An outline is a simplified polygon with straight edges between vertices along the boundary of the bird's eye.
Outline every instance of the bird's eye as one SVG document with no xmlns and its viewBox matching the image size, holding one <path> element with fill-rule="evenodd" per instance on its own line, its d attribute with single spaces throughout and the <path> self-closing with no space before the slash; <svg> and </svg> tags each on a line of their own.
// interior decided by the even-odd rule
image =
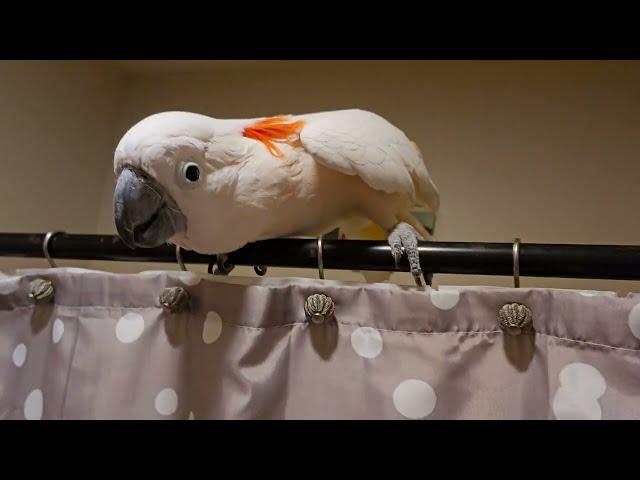
<svg viewBox="0 0 640 480">
<path fill-rule="evenodd" d="M 185 173 L 185 177 L 188 181 L 195 182 L 199 179 L 200 173 L 198 166 L 194 164 L 193 164 L 186 166 Z"/>
<path fill-rule="evenodd" d="M 182 183 L 186 186 L 195 186 L 199 182 L 200 176 L 200 168 L 198 164 L 194 162 L 184 162 L 180 167 L 179 171 L 182 178 Z"/>
</svg>

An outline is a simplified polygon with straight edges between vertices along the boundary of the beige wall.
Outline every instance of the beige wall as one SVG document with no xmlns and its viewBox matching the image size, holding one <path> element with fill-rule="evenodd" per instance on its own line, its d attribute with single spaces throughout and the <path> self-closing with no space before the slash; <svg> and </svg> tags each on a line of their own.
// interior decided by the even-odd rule
<svg viewBox="0 0 640 480">
<path fill-rule="evenodd" d="M 112 174 L 110 157 L 114 145 L 129 126 L 147 115 L 164 110 L 190 110 L 221 118 L 307 112 L 356 107 L 373 110 L 395 123 L 420 145 L 443 198 L 436 239 L 456 241 L 508 241 L 519 235 L 526 242 L 639 244 L 640 220 L 634 209 L 640 204 L 638 153 L 640 149 L 640 62 L 313 62 L 119 62 L 99 67 L 110 73 L 103 77 L 96 66 L 76 66 L 72 76 L 81 87 L 66 86 L 73 108 L 63 110 L 62 87 L 50 88 L 51 81 L 29 79 L 41 90 L 42 109 L 32 105 L 17 72 L 0 94 L 15 97 L 14 89 L 26 99 L 2 110 L 0 138 L 13 155 L 3 155 L 4 161 L 48 163 L 41 157 L 42 150 L 52 153 L 66 165 L 95 172 L 81 188 L 75 182 L 85 175 L 73 174 L 76 181 L 57 175 L 23 181 L 11 171 L 11 180 L 4 178 L 0 194 L 17 204 L 17 197 L 33 206 L 36 193 L 67 207 L 61 217 L 38 216 L 21 225 L 21 214 L 12 213 L 0 226 L 0 230 L 42 231 L 69 223 L 78 231 L 115 233 L 111 215 Z M 64 140 L 47 131 L 44 146 L 32 146 L 22 151 L 14 133 L 5 134 L 12 115 L 18 115 L 26 128 L 38 129 L 53 119 Z M 523 279 L 523 286 L 547 286 L 640 291 L 640 282 L 597 281 L 565 279 Z M 437 284 L 475 284 L 510 285 L 508 278 L 436 275 Z M 126 271 L 147 267 L 167 269 L 166 265 L 93 264 L 98 267 Z M 361 279 L 359 275 L 346 272 L 330 272 L 328 278 Z M 279 275 L 314 275 L 309 271 L 272 271 Z M 409 274 L 394 274 L 393 281 L 410 284 Z M 248 269 L 240 269 L 239 274 L 254 274 Z M 55 76 L 57 83 L 69 72 Z M 87 150 L 96 154 L 87 160 Z"/>
<path fill-rule="evenodd" d="M 125 81 L 124 73 L 112 65 L 96 62 L 31 62 L 1 61 L 0 66 L 0 161 L 3 168 L 0 177 L 0 232 L 41 232 L 58 229 L 76 233 L 96 232 L 105 180 L 104 165 L 110 163 L 115 145 L 115 122 Z M 0 270 L 44 266 L 46 262 L 36 259 L 10 259 L 0 257 Z M 72 264 L 88 265 L 88 262 L 68 262 L 60 261 L 61 265 Z"/>
</svg>

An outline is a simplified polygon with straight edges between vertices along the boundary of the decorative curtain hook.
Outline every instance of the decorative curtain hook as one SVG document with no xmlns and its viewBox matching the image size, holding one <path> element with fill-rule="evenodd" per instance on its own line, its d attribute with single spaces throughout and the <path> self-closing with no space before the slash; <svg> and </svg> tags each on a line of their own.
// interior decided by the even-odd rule
<svg viewBox="0 0 640 480">
<path fill-rule="evenodd" d="M 513 272 L 514 288 L 520 288 L 520 267 L 519 263 L 520 247 L 520 238 L 515 238 L 513 242 Z"/>
<path fill-rule="evenodd" d="M 178 245 L 176 245 L 176 258 L 177 262 L 179 265 L 181 270 L 184 271 L 188 271 L 182 259 L 181 252 L 181 247 Z"/>
<path fill-rule="evenodd" d="M 51 268 L 56 268 L 56 265 L 52 257 L 49 252 L 49 244 L 53 236 L 58 233 L 63 233 L 65 232 L 54 231 L 52 232 L 47 232 L 44 238 L 42 247 L 44 256 L 47 260 Z"/>
<path fill-rule="evenodd" d="M 317 237 L 317 261 L 319 277 L 320 279 L 324 279 L 323 257 L 323 253 L 322 236 Z"/>
</svg>

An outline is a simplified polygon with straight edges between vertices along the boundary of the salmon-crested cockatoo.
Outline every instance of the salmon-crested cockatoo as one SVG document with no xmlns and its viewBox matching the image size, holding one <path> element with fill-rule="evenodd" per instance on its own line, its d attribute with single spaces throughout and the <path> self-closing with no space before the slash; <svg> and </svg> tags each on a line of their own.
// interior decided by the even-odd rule
<svg viewBox="0 0 640 480">
<path fill-rule="evenodd" d="M 117 179 L 114 195 L 114 215 L 118 233 L 129 246 L 154 247 L 167 242 L 204 254 L 226 254 L 254 241 L 289 236 L 318 236 L 338 228 L 349 238 L 387 238 L 396 263 L 407 253 L 412 274 L 420 286 L 422 277 L 417 246 L 419 239 L 425 239 L 428 233 L 412 212 L 419 211 L 437 212 L 440 194 L 431 179 L 419 149 L 402 131 L 380 116 L 367 111 L 353 109 L 310 114 L 248 119 L 217 119 L 189 112 L 164 112 L 147 117 L 135 125 L 123 136 L 115 152 L 114 166 Z"/>
</svg>

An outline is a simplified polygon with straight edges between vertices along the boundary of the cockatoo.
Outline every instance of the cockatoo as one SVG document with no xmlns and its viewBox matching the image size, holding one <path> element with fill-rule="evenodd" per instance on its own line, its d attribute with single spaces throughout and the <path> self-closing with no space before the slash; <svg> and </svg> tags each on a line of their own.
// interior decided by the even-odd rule
<svg viewBox="0 0 640 480">
<path fill-rule="evenodd" d="M 423 277 L 418 254 L 418 240 L 427 239 L 428 233 L 412 212 L 439 210 L 439 191 L 431 178 L 419 149 L 401 130 L 377 114 L 357 109 L 299 115 L 287 115 L 250 119 L 218 119 L 190 112 L 165 112 L 152 115 L 137 123 L 122 137 L 115 151 L 114 166 L 117 181 L 114 193 L 114 219 L 120 237 L 128 246 L 155 247 L 167 242 L 204 254 L 226 254 L 254 241 L 289 236 L 318 236 L 338 228 L 349 238 L 387 239 L 397 265 L 405 252 L 417 285 Z"/>
</svg>

